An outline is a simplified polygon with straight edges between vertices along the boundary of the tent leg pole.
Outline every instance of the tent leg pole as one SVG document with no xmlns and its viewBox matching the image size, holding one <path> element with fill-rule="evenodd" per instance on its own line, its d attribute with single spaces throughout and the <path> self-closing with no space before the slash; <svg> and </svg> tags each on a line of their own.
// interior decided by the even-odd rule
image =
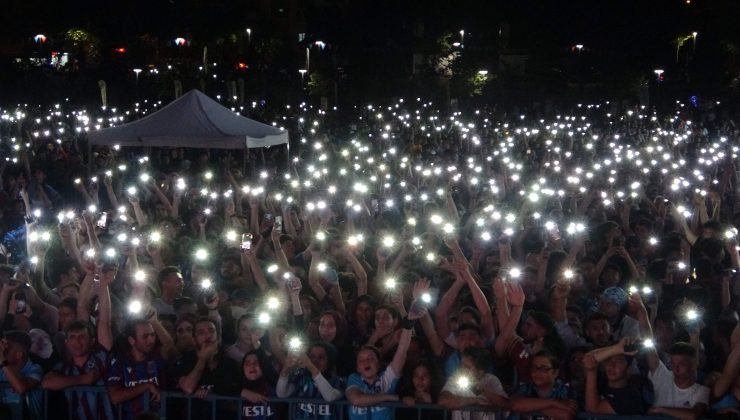
<svg viewBox="0 0 740 420">
<path fill-rule="evenodd" d="M 243 177 L 247 177 L 247 159 L 249 150 L 250 149 L 246 148 L 243 150 L 242 159 L 242 175 Z"/>
<path fill-rule="evenodd" d="M 290 161 L 291 163 L 290 156 L 290 147 L 289 140 L 286 144 L 286 173 L 289 173 L 290 171 Z"/>
</svg>

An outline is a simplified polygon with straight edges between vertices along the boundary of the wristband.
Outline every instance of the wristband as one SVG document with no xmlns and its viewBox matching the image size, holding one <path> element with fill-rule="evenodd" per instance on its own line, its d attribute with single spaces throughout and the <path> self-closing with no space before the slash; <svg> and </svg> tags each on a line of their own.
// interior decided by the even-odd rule
<svg viewBox="0 0 740 420">
<path fill-rule="evenodd" d="M 409 320 L 407 317 L 402 320 L 402 325 L 403 329 L 411 330 L 414 326 L 414 322 L 413 320 Z"/>
</svg>

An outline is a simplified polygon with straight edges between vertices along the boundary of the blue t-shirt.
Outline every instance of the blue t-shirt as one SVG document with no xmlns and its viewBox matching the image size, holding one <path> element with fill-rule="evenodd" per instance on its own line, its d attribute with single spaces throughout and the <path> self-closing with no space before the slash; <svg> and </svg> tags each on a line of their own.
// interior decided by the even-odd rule
<svg viewBox="0 0 740 420">
<path fill-rule="evenodd" d="M 24 393 L 24 395 L 31 418 L 43 418 L 42 399 L 42 390 L 38 386 Z M 35 364 L 28 360 L 20 371 L 21 376 L 41 382 L 43 375 L 42 369 L 39 365 Z M 17 405 L 21 403 L 21 395 L 17 393 L 9 386 L 2 388 L 1 392 L 3 402 L 10 405 Z M 7 382 L 8 380 L 4 369 L 0 369 L 0 382 Z"/>
<path fill-rule="evenodd" d="M 366 395 L 373 395 L 390 394 L 395 393 L 398 382 L 398 376 L 390 366 L 384 370 L 372 384 L 365 382 L 359 374 L 354 373 L 349 376 L 347 383 L 347 389 L 356 388 Z M 369 407 L 371 412 L 370 420 L 390 420 L 393 416 L 393 409 L 388 407 L 373 406 Z M 349 406 L 349 416 L 351 420 L 368 420 L 367 412 L 368 407 Z"/>
<path fill-rule="evenodd" d="M 738 408 L 739 404 L 738 400 L 732 392 L 730 392 L 721 399 L 712 405 L 712 411 L 716 411 L 715 412 L 732 408 Z"/>
</svg>

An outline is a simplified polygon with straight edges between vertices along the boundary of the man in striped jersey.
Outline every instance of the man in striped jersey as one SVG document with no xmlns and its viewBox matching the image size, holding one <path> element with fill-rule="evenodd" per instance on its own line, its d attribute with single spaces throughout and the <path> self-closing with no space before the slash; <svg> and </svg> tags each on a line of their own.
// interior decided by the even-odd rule
<svg viewBox="0 0 740 420">
<path fill-rule="evenodd" d="M 107 395 L 101 393 L 83 392 L 66 389 L 70 387 L 81 386 L 103 386 L 109 357 L 108 349 L 98 343 L 94 334 L 92 325 L 88 321 L 78 320 L 69 325 L 65 332 L 66 334 L 65 343 L 71 358 L 66 361 L 58 363 L 53 370 L 46 374 L 41 385 L 48 390 L 64 390 L 67 401 L 76 418 L 83 420 L 91 420 L 103 418 L 112 418 L 112 409 Z"/>
<path fill-rule="evenodd" d="M 116 354 L 111 357 L 106 382 L 111 400 L 115 405 L 122 404 L 122 420 L 131 420 L 144 413 L 159 410 L 160 391 L 165 387 L 164 377 L 165 361 L 160 352 L 156 347 L 156 339 L 158 335 L 163 344 L 163 353 L 165 347 L 171 346 L 171 339 L 156 319 L 155 315 L 146 320 L 138 319 L 130 322 L 127 328 L 126 335 L 130 350 L 120 354 Z"/>
</svg>

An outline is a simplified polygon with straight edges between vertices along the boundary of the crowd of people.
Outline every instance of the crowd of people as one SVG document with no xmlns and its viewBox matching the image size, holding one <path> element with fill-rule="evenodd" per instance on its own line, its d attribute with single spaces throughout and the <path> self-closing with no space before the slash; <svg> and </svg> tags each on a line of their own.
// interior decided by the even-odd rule
<svg viewBox="0 0 740 420">
<path fill-rule="evenodd" d="M 0 147 L 7 156 L 1 166 L 2 252 L 5 264 L 0 265 L 0 390 L 7 415 L 21 402 L 32 418 L 42 418 L 44 403 L 52 413 L 70 412 L 79 419 L 154 419 L 162 403 L 173 416 L 261 419 L 289 417 L 277 398 L 305 398 L 291 417 L 331 419 L 346 408 L 350 419 L 389 419 L 421 405 L 451 410 L 454 419 L 533 418 L 573 419 L 580 411 L 603 415 L 664 415 L 685 419 L 740 416 L 740 358 L 738 216 L 737 127 L 718 104 L 699 109 L 677 102 L 674 114 L 604 103 L 577 106 L 561 114 L 540 110 L 525 114 L 486 109 L 445 114 L 418 99 L 385 106 L 323 111 L 304 106 L 274 110 L 270 118 L 290 130 L 291 147 L 254 151 L 246 158 L 226 151 L 104 147 L 85 157 L 85 131 L 123 122 L 144 111 L 143 105 L 124 113 L 106 109 L 98 116 L 57 107 L 0 110 Z M 162 396 L 167 391 L 194 396 L 191 406 Z M 233 399 L 211 406 L 212 396 L 242 398 L 239 413 Z M 106 387 L 107 393 L 89 392 L 80 386 Z"/>
</svg>

